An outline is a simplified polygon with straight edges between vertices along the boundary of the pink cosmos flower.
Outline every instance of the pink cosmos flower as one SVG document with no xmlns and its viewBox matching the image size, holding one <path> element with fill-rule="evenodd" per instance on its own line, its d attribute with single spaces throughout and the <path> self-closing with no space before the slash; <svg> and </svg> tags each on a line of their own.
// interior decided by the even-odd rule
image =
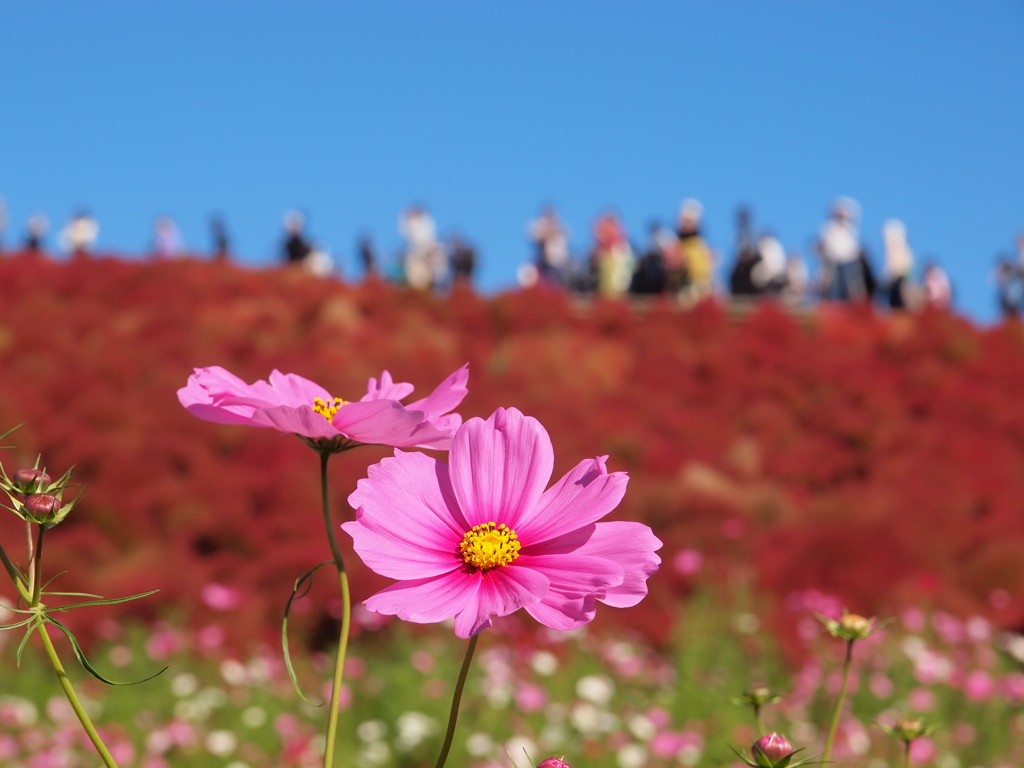
<svg viewBox="0 0 1024 768">
<path fill-rule="evenodd" d="M 349 447 L 353 444 L 378 444 L 396 447 L 412 447 L 444 450 L 450 445 L 452 436 L 461 423 L 461 416 L 449 412 L 459 404 L 467 393 L 468 366 L 463 366 L 444 381 L 428 396 L 404 406 L 400 401 L 412 393 L 413 385 L 394 381 L 387 370 L 378 379 L 370 377 L 366 394 L 359 401 L 350 402 L 334 395 L 321 386 L 295 374 L 283 374 L 274 369 L 267 381 L 261 380 L 248 384 L 222 367 L 198 368 L 178 394 L 179 401 L 193 415 L 211 422 L 273 428 L 298 435 L 317 447 Z"/>
<path fill-rule="evenodd" d="M 421 453 L 397 453 L 372 467 L 349 499 L 357 519 L 341 526 L 353 538 L 355 550 L 371 570 L 399 581 L 364 601 L 368 610 L 423 624 L 454 618 L 456 635 L 467 639 L 491 624 L 492 617 L 504 616 L 522 608 L 541 623 L 558 630 L 572 629 L 593 620 L 597 600 L 616 607 L 634 606 L 647 594 L 646 579 L 657 570 L 660 559 L 655 553 L 662 545 L 647 525 L 630 522 L 596 522 L 612 511 L 622 498 L 628 478 L 624 472 L 607 473 L 604 456 L 581 462 L 546 491 L 553 467 L 553 452 L 549 436 L 539 422 L 514 409 L 497 409 L 487 420 L 471 419 L 454 434 L 448 466 Z"/>
</svg>

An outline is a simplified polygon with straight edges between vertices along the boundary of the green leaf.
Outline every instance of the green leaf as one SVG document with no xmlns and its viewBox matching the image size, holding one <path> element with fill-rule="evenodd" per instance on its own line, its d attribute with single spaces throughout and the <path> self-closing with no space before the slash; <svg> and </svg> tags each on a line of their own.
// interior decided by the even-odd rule
<svg viewBox="0 0 1024 768">
<path fill-rule="evenodd" d="M 90 601 L 69 604 L 60 606 L 50 607 L 47 612 L 54 611 L 65 612 L 74 608 L 103 605 L 117 604 L 139 599 L 155 594 L 158 590 L 152 590 L 146 592 L 119 598 L 101 599 Z M 49 595 L 74 595 L 83 593 L 46 593 Z"/>
<path fill-rule="evenodd" d="M 312 579 L 316 571 L 325 566 L 333 564 L 334 560 L 328 560 L 320 563 L 297 579 L 293 586 L 293 590 L 288 599 L 285 607 L 282 622 L 282 645 L 284 660 L 288 674 L 294 689 L 302 701 L 311 706 L 318 707 L 323 706 L 323 702 L 315 703 L 306 697 L 301 690 L 290 656 L 288 637 L 288 619 L 291 606 L 296 599 L 300 599 L 308 593 L 312 586 Z"/>
<path fill-rule="evenodd" d="M 0 625 L 0 631 L 6 630 L 13 629 L 23 626 L 29 623 L 33 620 L 33 616 L 29 616 L 29 617 L 19 622 L 7 625 Z"/>
<path fill-rule="evenodd" d="M 22 654 L 32 633 L 34 632 L 40 621 L 37 617 L 34 617 L 19 645 L 16 654 L 16 665 L 20 668 Z"/>
<path fill-rule="evenodd" d="M 155 673 L 140 680 L 124 682 L 114 681 L 105 677 L 94 668 L 87 659 L 77 640 L 71 631 L 65 625 L 47 615 L 45 621 L 55 626 L 63 632 L 68 638 L 72 646 L 77 659 L 87 671 L 100 681 L 109 685 L 119 686 L 134 685 L 146 682 L 153 679 L 161 674 L 169 668 L 166 666 Z"/>
</svg>

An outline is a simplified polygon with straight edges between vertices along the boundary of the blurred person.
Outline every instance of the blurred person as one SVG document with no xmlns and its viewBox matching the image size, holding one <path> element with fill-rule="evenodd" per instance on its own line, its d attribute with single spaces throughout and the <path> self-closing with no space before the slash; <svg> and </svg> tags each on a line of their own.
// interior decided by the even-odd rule
<svg viewBox="0 0 1024 768">
<path fill-rule="evenodd" d="M 295 210 L 291 210 L 286 213 L 283 220 L 285 235 L 282 245 L 282 256 L 285 263 L 289 265 L 303 265 L 312 251 L 312 247 L 305 235 L 304 230 L 306 222 L 303 214 Z"/>
<path fill-rule="evenodd" d="M 330 254 L 329 246 L 322 243 L 316 243 L 311 246 L 306 258 L 302 261 L 302 265 L 305 270 L 316 277 L 326 278 L 334 274 L 335 268 L 335 262 L 333 258 Z"/>
<path fill-rule="evenodd" d="M 214 261 L 226 261 L 230 259 L 231 250 L 230 239 L 224 218 L 219 214 L 214 213 L 209 220 L 209 228 L 212 246 L 213 250 L 212 257 Z"/>
<path fill-rule="evenodd" d="M 822 263 L 823 279 L 823 290 L 825 298 L 843 301 L 863 299 L 868 293 L 865 281 L 865 272 L 858 232 L 859 206 L 850 198 L 840 198 L 833 203 L 829 217 L 820 230 L 817 246 Z"/>
<path fill-rule="evenodd" d="M 675 238 L 672 232 L 658 221 L 652 221 L 649 225 L 648 230 L 649 236 L 647 248 L 637 263 L 630 286 L 630 293 L 637 294 L 655 294 L 664 293 L 666 286 L 666 253 L 675 248 Z"/>
<path fill-rule="evenodd" d="M 713 294 L 714 266 L 714 256 L 704 240 L 700 230 L 703 214 L 703 206 L 699 201 L 692 199 L 685 199 L 680 206 L 677 235 L 680 261 L 685 271 L 685 281 L 679 297 L 690 302 L 695 302 Z"/>
<path fill-rule="evenodd" d="M 477 254 L 475 248 L 458 233 L 453 233 L 450 238 L 449 249 L 449 261 L 453 282 L 465 285 L 471 285 L 477 261 Z"/>
<path fill-rule="evenodd" d="M 598 292 L 603 296 L 610 297 L 622 296 L 628 289 L 632 277 L 633 265 L 632 251 L 619 218 L 614 212 L 608 211 L 599 216 L 594 225 L 593 236 L 595 244 L 592 256 L 592 266 L 596 272 Z"/>
<path fill-rule="evenodd" d="M 900 220 L 890 219 L 883 226 L 884 268 L 887 302 L 891 309 L 911 309 L 913 287 L 910 282 L 914 261 L 913 253 L 907 241 L 905 225 Z"/>
<path fill-rule="evenodd" d="M 40 213 L 35 213 L 28 219 L 27 226 L 27 233 L 24 243 L 24 247 L 26 251 L 34 253 L 41 252 L 44 248 L 44 240 L 49 228 L 49 222 L 46 216 Z"/>
<path fill-rule="evenodd" d="M 90 252 L 98 237 L 99 225 L 93 216 L 85 209 L 81 209 L 75 213 L 62 230 L 60 238 L 62 249 L 74 256 L 85 256 Z"/>
<path fill-rule="evenodd" d="M 528 225 L 528 235 L 534 247 L 534 262 L 537 272 L 537 278 L 540 283 L 559 287 L 564 284 L 570 257 L 569 244 L 570 231 L 560 220 L 555 206 L 547 205 L 542 208 L 539 217 Z"/>
<path fill-rule="evenodd" d="M 762 258 L 751 234 L 751 225 L 752 217 L 750 209 L 742 205 L 736 212 L 736 228 L 737 229 L 735 263 L 729 275 L 729 291 L 734 296 L 753 296 L 759 293 L 760 289 L 753 276 Z"/>
<path fill-rule="evenodd" d="M 1004 256 L 998 260 L 995 272 L 997 299 L 1000 311 L 1004 318 L 1019 317 L 1024 302 L 1024 277 L 1019 267 L 1015 265 L 1010 257 Z"/>
<path fill-rule="evenodd" d="M 377 277 L 379 270 L 379 261 L 375 246 L 372 238 L 369 234 L 364 232 L 359 237 L 357 243 L 357 251 L 363 271 L 364 279 L 368 278 Z"/>
<path fill-rule="evenodd" d="M 787 279 L 787 261 L 785 251 L 781 243 L 773 234 L 765 233 L 757 240 L 757 247 L 759 258 L 752 271 L 751 278 L 759 293 L 771 295 L 780 295 L 786 285 Z"/>
<path fill-rule="evenodd" d="M 927 305 L 947 309 L 952 305 L 952 287 L 947 272 L 934 261 L 930 260 L 925 262 L 922 284 L 924 301 Z"/>
<path fill-rule="evenodd" d="M 802 304 L 807 295 L 810 279 L 808 267 L 800 253 L 794 251 L 787 256 L 785 284 L 782 292 L 783 299 L 787 304 L 794 305 Z"/>
<path fill-rule="evenodd" d="M 155 220 L 153 228 L 153 257 L 162 258 L 174 257 L 180 254 L 182 250 L 182 242 L 179 230 L 174 220 L 170 216 L 162 215 Z"/>
<path fill-rule="evenodd" d="M 406 243 L 404 262 L 405 280 L 409 286 L 419 290 L 427 290 L 442 283 L 447 273 L 447 262 L 443 249 L 437 241 L 436 226 L 433 218 L 422 205 L 412 205 L 403 212 L 399 219 L 399 232 Z"/>
</svg>

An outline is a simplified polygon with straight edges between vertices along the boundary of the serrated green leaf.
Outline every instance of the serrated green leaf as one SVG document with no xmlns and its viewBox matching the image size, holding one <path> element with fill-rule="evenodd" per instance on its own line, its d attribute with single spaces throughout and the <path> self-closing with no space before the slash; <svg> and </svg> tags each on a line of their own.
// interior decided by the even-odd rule
<svg viewBox="0 0 1024 768">
<path fill-rule="evenodd" d="M 169 668 L 166 666 L 154 674 L 139 680 L 123 682 L 111 680 L 105 677 L 94 668 L 86 657 L 73 633 L 64 625 L 51 617 L 47 616 L 45 621 L 55 626 L 63 632 L 67 637 L 71 644 L 76 657 L 83 667 L 98 680 L 109 685 L 118 686 L 137 685 L 153 679 L 161 674 Z"/>
<path fill-rule="evenodd" d="M 282 645 L 284 660 L 288 674 L 294 689 L 302 701 L 311 706 L 318 707 L 323 706 L 323 702 L 315 703 L 306 697 L 301 690 L 290 656 L 288 637 L 288 619 L 293 602 L 305 596 L 311 588 L 313 576 L 317 570 L 327 565 L 333 564 L 334 560 L 328 560 L 318 564 L 298 578 L 293 585 L 293 589 L 286 603 L 282 620 Z"/>
</svg>

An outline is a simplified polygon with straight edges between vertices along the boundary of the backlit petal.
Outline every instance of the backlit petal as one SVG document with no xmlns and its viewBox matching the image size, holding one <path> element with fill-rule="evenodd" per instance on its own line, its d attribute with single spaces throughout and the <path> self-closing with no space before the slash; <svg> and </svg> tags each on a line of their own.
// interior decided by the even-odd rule
<svg viewBox="0 0 1024 768">
<path fill-rule="evenodd" d="M 451 446 L 449 458 L 452 485 L 460 506 L 471 526 L 492 521 L 505 524 L 514 529 L 540 498 L 550 477 L 553 464 L 553 452 L 549 436 L 537 420 L 525 416 L 515 408 L 505 409 L 499 408 L 485 421 L 478 418 L 469 420 L 457 432 Z"/>
<path fill-rule="evenodd" d="M 628 476 L 623 472 L 608 473 L 605 464 L 607 456 L 582 461 L 559 480 L 556 484 L 546 491 L 527 517 L 520 521 L 517 531 L 524 541 L 534 544 L 556 537 L 568 531 L 591 524 L 607 515 L 619 504 L 625 492 Z"/>
</svg>

